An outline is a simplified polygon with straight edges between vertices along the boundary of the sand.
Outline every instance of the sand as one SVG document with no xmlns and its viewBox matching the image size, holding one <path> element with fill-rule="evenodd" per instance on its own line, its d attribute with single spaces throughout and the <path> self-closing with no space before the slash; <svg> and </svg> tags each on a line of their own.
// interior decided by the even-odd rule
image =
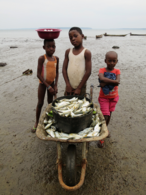
<svg viewBox="0 0 146 195">
<path fill-rule="evenodd" d="M 145 78 L 146 72 L 146 37 L 141 37 L 115 38 L 105 37 L 99 40 L 92 38 L 88 38 L 83 45 L 92 51 L 92 74 L 88 82 L 87 90 L 89 93 L 89 88 L 92 83 L 94 84 L 94 94 L 93 99 L 95 103 L 98 103 L 99 88 L 97 87 L 98 83 L 98 69 L 105 66 L 104 60 L 104 56 L 107 51 L 113 50 L 112 46 L 118 46 L 121 48 L 117 50 L 119 57 L 119 61 L 117 66 L 121 71 L 121 83 L 119 87 L 119 93 L 120 99 L 114 112 L 109 127 L 112 137 L 105 140 L 105 148 L 101 149 L 97 148 L 97 143 L 90 143 L 90 147 L 87 159 L 88 163 L 84 185 L 78 191 L 72 192 L 65 191 L 60 185 L 57 176 L 56 160 L 57 156 L 56 151 L 56 143 L 43 141 L 37 138 L 36 134 L 32 134 L 30 130 L 35 121 L 35 113 L 37 101 L 37 94 L 38 80 L 36 74 L 38 57 L 44 53 L 42 46 L 42 41 L 33 39 L 28 40 L 22 39 L 18 40 L 16 39 L 2 40 L 0 47 L 1 57 L 0 61 L 8 64 L 4 67 L 0 67 L 0 90 L 1 94 L 0 109 L 0 190 L 0 195 L 79 195 L 95 194 L 102 195 L 145 195 L 146 187 L 146 135 L 145 131 L 146 121 L 146 82 Z M 62 67 L 65 49 L 72 47 L 69 40 L 65 38 L 61 38 L 56 41 L 56 55 L 60 58 L 59 71 L 58 97 L 63 95 L 65 84 L 62 75 Z M 33 70 L 33 75 L 18 77 L 28 68 Z M 65 161 L 66 143 L 62 149 L 64 153 L 64 163 Z M 19 47 L 11 50 L 9 45 L 15 45 Z M 43 110 L 47 107 L 47 100 L 45 99 Z M 80 149 L 78 152 L 78 158 L 80 158 Z M 11 82 L 5 83 L 10 80 Z M 19 78 L 12 80 L 17 77 Z"/>
</svg>

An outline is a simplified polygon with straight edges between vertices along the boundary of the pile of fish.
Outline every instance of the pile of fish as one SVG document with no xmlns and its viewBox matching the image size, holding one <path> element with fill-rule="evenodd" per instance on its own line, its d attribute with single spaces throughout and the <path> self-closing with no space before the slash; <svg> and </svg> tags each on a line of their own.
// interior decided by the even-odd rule
<svg viewBox="0 0 146 195">
<path fill-rule="evenodd" d="M 81 130 L 78 134 L 74 133 L 68 134 L 62 132 L 58 132 L 56 129 L 55 124 L 55 120 L 53 118 L 49 118 L 48 122 L 45 118 L 44 123 L 44 128 L 46 131 L 48 135 L 46 136 L 49 137 L 56 138 L 65 140 L 74 139 L 91 138 L 89 137 L 99 136 L 100 132 L 100 124 L 102 123 L 100 123 L 96 108 L 94 108 L 93 111 L 95 114 L 92 115 L 92 121 L 90 127 L 87 128 L 82 131 Z M 50 115 L 48 114 L 50 113 L 46 112 L 47 117 Z"/>
<path fill-rule="evenodd" d="M 76 117 L 81 116 L 90 112 L 93 109 L 90 106 L 93 104 L 91 103 L 84 98 L 83 100 L 78 99 L 78 98 L 75 97 L 71 99 L 62 99 L 57 102 L 54 107 L 53 107 L 58 114 L 65 117 Z"/>
</svg>

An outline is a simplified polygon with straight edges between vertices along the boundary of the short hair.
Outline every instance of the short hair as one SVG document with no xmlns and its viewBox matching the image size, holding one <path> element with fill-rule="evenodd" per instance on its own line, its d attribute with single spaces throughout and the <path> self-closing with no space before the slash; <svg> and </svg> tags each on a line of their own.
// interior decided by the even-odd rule
<svg viewBox="0 0 146 195">
<path fill-rule="evenodd" d="M 53 39 L 44 39 L 44 47 L 46 43 L 49 42 L 53 42 L 55 40 Z"/>
<path fill-rule="evenodd" d="M 77 27 L 74 27 L 70 28 L 69 32 L 73 30 L 79 31 L 78 32 L 82 35 L 83 34 L 81 28 Z"/>
<path fill-rule="evenodd" d="M 106 53 L 105 58 L 106 59 L 108 55 L 113 54 L 115 54 L 118 59 L 118 54 L 114 51 L 110 51 Z"/>
</svg>

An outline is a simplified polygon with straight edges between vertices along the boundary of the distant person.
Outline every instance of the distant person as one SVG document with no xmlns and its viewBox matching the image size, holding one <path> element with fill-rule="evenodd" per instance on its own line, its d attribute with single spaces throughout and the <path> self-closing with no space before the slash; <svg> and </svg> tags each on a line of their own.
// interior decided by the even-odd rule
<svg viewBox="0 0 146 195">
<path fill-rule="evenodd" d="M 59 58 L 55 56 L 53 56 L 56 47 L 54 39 L 50 40 L 45 39 L 43 49 L 45 50 L 46 54 L 39 57 L 38 61 L 37 76 L 39 78 L 38 97 L 38 103 L 36 109 L 36 120 L 35 124 L 31 130 L 34 134 L 38 125 L 41 111 L 44 101 L 44 99 L 46 91 L 47 89 L 47 98 L 48 104 L 53 102 L 53 97 L 58 91 L 57 87 L 58 79 L 59 60 Z"/>
<path fill-rule="evenodd" d="M 119 69 L 115 69 L 115 67 L 118 61 L 118 55 L 117 53 L 113 51 L 109 51 L 108 53 L 107 51 L 105 58 L 106 68 L 100 68 L 99 73 L 99 79 L 101 88 L 98 100 L 100 105 L 100 108 L 104 116 L 106 123 L 107 127 L 109 124 L 112 112 L 116 110 L 115 109 L 117 103 L 119 99 L 118 88 L 119 83 L 120 85 L 120 71 Z M 104 145 L 104 140 L 100 140 L 98 143 L 98 147 L 102 148 Z M 110 134 L 107 136 L 110 137 Z"/>
<path fill-rule="evenodd" d="M 65 57 L 62 71 L 64 78 L 66 84 L 65 95 L 80 95 L 84 96 L 86 92 L 86 83 L 91 73 L 91 52 L 85 48 L 83 46 L 83 40 L 84 36 L 81 29 L 77 27 L 72 27 L 69 31 L 69 38 L 71 43 L 74 47 L 70 49 L 67 49 L 65 53 Z"/>
</svg>

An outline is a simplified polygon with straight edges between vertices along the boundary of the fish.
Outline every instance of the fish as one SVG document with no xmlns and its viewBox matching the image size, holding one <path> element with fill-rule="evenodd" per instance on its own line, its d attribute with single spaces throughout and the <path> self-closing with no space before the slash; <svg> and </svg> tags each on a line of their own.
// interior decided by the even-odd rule
<svg viewBox="0 0 146 195">
<path fill-rule="evenodd" d="M 89 133 L 88 133 L 86 137 L 92 137 L 99 136 L 99 133 L 94 131 Z"/>
<path fill-rule="evenodd" d="M 45 118 L 44 123 L 45 124 L 49 123 L 48 122 Z"/>
<path fill-rule="evenodd" d="M 90 102 L 85 99 L 87 98 L 85 98 L 81 100 L 75 97 L 71 98 L 73 99 L 66 99 L 58 100 L 55 104 L 54 108 L 58 114 L 64 117 L 77 117 L 88 113 L 93 110 L 92 109 L 90 106 L 91 104 Z"/>
<path fill-rule="evenodd" d="M 46 131 L 51 137 L 55 138 L 55 134 L 53 129 L 47 129 Z"/>
<path fill-rule="evenodd" d="M 58 138 L 60 137 L 60 135 L 58 131 L 53 132 L 55 133 L 55 137 Z"/>
<path fill-rule="evenodd" d="M 85 129 L 84 130 L 79 132 L 78 134 L 82 136 L 86 135 L 87 134 L 94 129 L 92 128 L 94 127 L 90 127 Z"/>
<path fill-rule="evenodd" d="M 65 110 L 59 111 L 61 115 L 63 114 L 67 114 L 72 112 L 71 108 L 70 110 Z"/>
<path fill-rule="evenodd" d="M 82 106 L 83 107 L 88 107 L 90 104 L 87 100 Z"/>
<path fill-rule="evenodd" d="M 79 139 L 84 138 L 82 136 L 74 133 L 73 133 L 69 134 L 69 136 L 70 140 L 71 138 L 75 139 Z"/>
<path fill-rule="evenodd" d="M 48 121 L 48 124 L 53 123 L 53 122 L 50 118 Z"/>
<path fill-rule="evenodd" d="M 95 128 L 94 126 L 94 132 L 95 132 L 99 133 L 100 131 L 100 129 L 99 124 L 96 124 Z"/>
<path fill-rule="evenodd" d="M 53 123 L 49 123 L 49 124 L 45 126 L 45 130 L 49 128 L 52 124 Z"/>
<path fill-rule="evenodd" d="M 77 101 L 79 99 L 74 97 L 71 99 L 69 99 L 69 102 Z"/>
<path fill-rule="evenodd" d="M 69 134 L 63 133 L 61 131 L 60 136 L 61 137 L 65 137 L 69 138 Z"/>
<path fill-rule="evenodd" d="M 69 102 L 63 102 L 59 103 L 57 104 L 56 102 L 55 106 L 56 105 L 55 109 L 57 109 L 61 108 L 70 104 Z"/>
<path fill-rule="evenodd" d="M 82 131 L 81 130 L 78 134 L 74 133 L 67 134 L 65 133 L 56 131 L 56 128 L 53 126 L 52 126 L 48 129 L 45 131 L 50 135 L 46 137 L 50 137 L 51 135 L 51 137 L 65 140 L 74 139 L 79 139 L 91 137 L 99 136 L 100 131 L 100 127 L 97 123 L 96 126 L 94 128 L 92 127 L 87 128 Z"/>
<path fill-rule="evenodd" d="M 66 140 L 70 139 L 69 138 L 65 137 L 59 137 L 59 139 Z"/>
</svg>

